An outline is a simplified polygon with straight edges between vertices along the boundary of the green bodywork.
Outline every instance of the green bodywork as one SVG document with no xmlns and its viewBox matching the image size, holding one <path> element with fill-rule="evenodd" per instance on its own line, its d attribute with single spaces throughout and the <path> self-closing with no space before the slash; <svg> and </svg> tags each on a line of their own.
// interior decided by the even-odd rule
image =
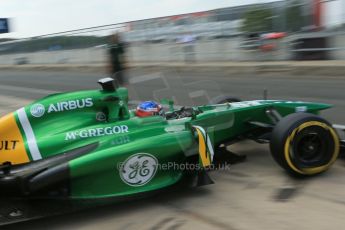
<svg viewBox="0 0 345 230">
<path fill-rule="evenodd" d="M 194 155 L 198 155 L 198 139 L 192 126 L 196 125 L 204 128 L 212 141 L 212 145 L 215 147 L 222 143 L 236 139 L 241 136 L 245 136 L 258 129 L 258 127 L 248 122 L 252 121 L 273 124 L 267 113 L 267 109 L 273 108 L 283 116 L 300 111 L 314 113 L 330 107 L 330 105 L 313 103 L 265 100 L 193 107 L 199 114 L 184 118 L 167 120 L 164 116 L 154 116 L 143 118 L 136 117 L 134 111 L 128 110 L 128 92 L 126 88 L 118 88 L 115 92 L 110 92 L 103 90 L 85 91 L 56 94 L 44 98 L 24 107 L 29 122 L 32 128 L 42 160 L 52 156 L 93 143 L 98 143 L 97 148 L 90 152 L 68 162 L 70 191 L 69 198 L 74 199 L 115 197 L 135 194 L 160 189 L 179 182 L 186 172 L 172 167 L 163 168 L 173 163 L 178 164 L 186 162 L 187 158 Z M 158 164 L 151 178 L 145 184 L 127 184 L 121 176 L 120 167 L 129 159 L 138 154 L 142 156 L 149 155 L 151 160 L 155 158 Z M 25 147 L 30 156 L 30 160 L 34 162 L 28 142 L 28 136 L 19 120 L 18 111 L 15 116 L 25 142 Z M 145 174 L 145 164 L 133 166 L 133 170 Z"/>
</svg>

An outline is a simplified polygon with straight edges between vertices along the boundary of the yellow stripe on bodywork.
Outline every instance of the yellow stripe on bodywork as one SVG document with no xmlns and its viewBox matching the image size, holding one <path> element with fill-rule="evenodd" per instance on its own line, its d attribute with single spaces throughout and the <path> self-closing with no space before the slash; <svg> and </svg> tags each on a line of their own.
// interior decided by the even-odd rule
<svg viewBox="0 0 345 230">
<path fill-rule="evenodd" d="M 20 130 L 17 124 L 14 113 L 11 113 L 1 118 L 0 119 L 0 164 L 7 162 L 11 162 L 13 164 L 18 164 L 25 163 L 29 162 L 29 159 Z"/>
<path fill-rule="evenodd" d="M 207 152 L 206 143 L 206 141 L 202 133 L 199 129 L 196 129 L 198 134 L 199 144 L 199 154 L 202 164 L 203 167 L 206 167 L 211 165 L 211 160 Z"/>
<path fill-rule="evenodd" d="M 339 140 L 338 136 L 332 127 L 331 127 L 326 124 L 316 121 L 311 121 L 303 124 L 296 128 L 287 139 L 285 143 L 284 152 L 285 157 L 286 161 L 290 168 L 297 172 L 301 174 L 307 175 L 311 175 L 316 174 L 322 172 L 326 170 L 334 163 L 337 158 L 339 154 L 340 148 Z M 290 148 L 291 148 L 290 144 L 293 139 L 297 133 L 310 126 L 318 126 L 330 131 L 331 134 L 335 143 L 333 155 L 330 161 L 326 165 L 318 166 L 319 167 L 304 168 L 300 169 L 295 166 L 292 161 L 290 155 Z"/>
</svg>

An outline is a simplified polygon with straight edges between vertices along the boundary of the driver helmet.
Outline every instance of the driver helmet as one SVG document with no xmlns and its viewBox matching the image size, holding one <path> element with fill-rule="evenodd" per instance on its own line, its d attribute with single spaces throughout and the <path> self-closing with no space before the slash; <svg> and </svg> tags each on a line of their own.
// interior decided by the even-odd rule
<svg viewBox="0 0 345 230">
<path fill-rule="evenodd" d="M 135 111 L 136 116 L 141 117 L 146 117 L 150 116 L 159 115 L 162 113 L 162 106 L 159 104 L 153 101 L 146 101 L 141 103 L 137 106 L 136 111 L 136 113 Z"/>
</svg>

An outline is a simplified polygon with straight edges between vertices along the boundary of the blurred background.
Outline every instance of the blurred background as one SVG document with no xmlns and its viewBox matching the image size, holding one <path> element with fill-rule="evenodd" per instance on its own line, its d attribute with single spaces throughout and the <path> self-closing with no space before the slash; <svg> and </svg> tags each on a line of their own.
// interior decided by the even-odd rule
<svg viewBox="0 0 345 230">
<path fill-rule="evenodd" d="M 321 102 L 333 104 L 333 108 L 322 113 L 323 117 L 335 124 L 345 124 L 345 77 L 345 0 L 219 0 L 215 1 L 195 0 L 128 0 L 124 1 L 106 0 L 25 0 L 0 0 L 0 116 L 4 115 L 47 95 L 63 92 L 97 88 L 96 81 L 104 76 L 110 61 L 109 51 L 114 45 L 111 34 L 118 34 L 121 47 L 116 53 L 126 56 L 122 68 L 130 80 L 128 85 L 130 98 L 137 105 L 139 101 L 172 98 L 177 105 L 196 105 L 210 103 L 215 98 L 226 95 L 245 100 L 263 99 L 265 94 L 270 99 Z M 345 193 L 344 160 L 338 160 L 329 172 L 308 180 L 297 180 L 290 177 L 275 163 L 270 155 L 268 146 L 247 141 L 230 146 L 232 152 L 247 156 L 247 162 L 231 166 L 231 170 L 210 172 L 216 183 L 211 186 L 167 191 L 154 197 L 92 210 L 13 225 L 4 229 L 18 229 L 47 230 L 74 229 L 82 230 L 107 229 L 137 229 L 160 230 L 187 229 L 228 229 L 232 230 L 273 229 L 344 229 Z"/>
<path fill-rule="evenodd" d="M 127 47 L 126 55 L 129 62 L 189 62 L 242 61 L 325 60 L 345 60 L 345 0 L 286 0 L 273 2 L 259 1 L 253 4 L 229 7 L 154 18 L 103 25 L 52 33 L 33 37 L 15 38 L 11 37 L 11 33 L 5 37 L 0 35 L 0 65 L 46 64 L 93 64 L 106 62 L 106 51 L 109 40 L 109 35 L 115 32 L 119 32 Z"/>
</svg>

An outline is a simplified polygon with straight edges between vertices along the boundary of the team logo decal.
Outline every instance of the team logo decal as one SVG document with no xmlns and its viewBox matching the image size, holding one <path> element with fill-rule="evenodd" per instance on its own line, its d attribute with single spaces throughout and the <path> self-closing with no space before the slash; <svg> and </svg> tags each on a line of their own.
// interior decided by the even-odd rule
<svg viewBox="0 0 345 230">
<path fill-rule="evenodd" d="M 130 157 L 124 162 L 123 163 L 120 168 L 120 176 L 123 181 L 127 184 L 131 186 L 142 186 L 146 184 L 153 178 L 156 173 L 158 164 L 158 160 L 152 155 L 147 153 L 139 153 Z"/>
<path fill-rule="evenodd" d="M 41 117 L 43 116 L 45 112 L 45 108 L 44 105 L 40 104 L 33 104 L 35 105 L 31 106 L 30 111 L 32 116 L 37 117 Z"/>
</svg>

